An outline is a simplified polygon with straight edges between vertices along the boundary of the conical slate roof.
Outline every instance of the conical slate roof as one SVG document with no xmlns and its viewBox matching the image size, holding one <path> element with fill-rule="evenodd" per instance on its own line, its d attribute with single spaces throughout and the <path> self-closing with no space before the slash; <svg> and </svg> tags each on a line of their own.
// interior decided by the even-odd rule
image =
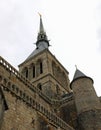
<svg viewBox="0 0 101 130">
<path fill-rule="evenodd" d="M 87 76 L 79 70 L 77 69 L 76 69 L 72 82 L 70 84 L 70 89 L 72 84 L 75 80 L 76 80 L 80 78 L 85 78 L 83 77 L 91 79 L 93 83 L 93 79 Z"/>
<path fill-rule="evenodd" d="M 81 70 L 76 69 L 73 79 L 73 80 L 83 77 L 87 77 L 85 74 L 80 71 Z"/>
</svg>

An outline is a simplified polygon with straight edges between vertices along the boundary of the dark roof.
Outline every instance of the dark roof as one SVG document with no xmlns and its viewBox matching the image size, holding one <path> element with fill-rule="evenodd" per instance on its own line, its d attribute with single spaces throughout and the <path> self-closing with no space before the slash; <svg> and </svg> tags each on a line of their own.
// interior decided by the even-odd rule
<svg viewBox="0 0 101 130">
<path fill-rule="evenodd" d="M 81 70 L 76 69 L 73 79 L 74 80 L 78 78 L 85 77 L 87 77 L 85 74 L 80 71 Z"/>
<path fill-rule="evenodd" d="M 40 45 L 29 55 L 25 61 L 26 61 L 33 57 L 37 54 L 46 49 L 48 49 L 47 43 L 44 41 L 40 41 Z"/>
<path fill-rule="evenodd" d="M 93 79 L 87 76 L 79 70 L 77 69 L 76 69 L 72 82 L 70 84 L 70 89 L 72 84 L 75 80 L 82 78 L 88 78 L 92 80 L 93 83 Z"/>
</svg>

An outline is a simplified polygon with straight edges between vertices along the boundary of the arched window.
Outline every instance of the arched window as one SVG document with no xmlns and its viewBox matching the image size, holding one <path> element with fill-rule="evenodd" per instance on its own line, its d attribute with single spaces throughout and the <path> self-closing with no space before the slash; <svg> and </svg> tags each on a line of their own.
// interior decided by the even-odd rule
<svg viewBox="0 0 101 130">
<path fill-rule="evenodd" d="M 43 63 L 41 59 L 38 59 L 36 65 L 36 76 L 38 76 L 43 73 Z"/>
<path fill-rule="evenodd" d="M 36 74 L 36 68 L 34 63 L 31 63 L 29 67 L 29 79 L 35 78 Z"/>
<path fill-rule="evenodd" d="M 44 73 L 43 72 L 43 66 L 41 61 L 40 63 L 40 74 Z"/>
<path fill-rule="evenodd" d="M 35 65 L 33 65 L 33 79 L 35 76 Z"/>
<path fill-rule="evenodd" d="M 26 78 L 28 78 L 28 69 L 26 69 L 25 74 Z"/>
<path fill-rule="evenodd" d="M 23 68 L 23 69 L 21 73 L 27 78 L 28 78 L 28 68 L 27 67 Z"/>
</svg>

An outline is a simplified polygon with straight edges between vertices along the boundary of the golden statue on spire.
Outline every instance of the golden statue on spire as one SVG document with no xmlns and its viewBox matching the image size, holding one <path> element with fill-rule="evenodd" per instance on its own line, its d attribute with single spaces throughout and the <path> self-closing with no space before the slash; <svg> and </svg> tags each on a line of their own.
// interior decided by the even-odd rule
<svg viewBox="0 0 101 130">
<path fill-rule="evenodd" d="M 38 11 L 38 13 L 41 19 L 42 16 Z"/>
</svg>

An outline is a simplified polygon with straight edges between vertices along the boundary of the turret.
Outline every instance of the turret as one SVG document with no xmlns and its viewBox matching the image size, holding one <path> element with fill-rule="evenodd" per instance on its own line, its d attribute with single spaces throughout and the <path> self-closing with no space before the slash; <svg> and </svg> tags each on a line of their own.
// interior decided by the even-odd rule
<svg viewBox="0 0 101 130">
<path fill-rule="evenodd" d="M 97 96 L 93 86 L 93 82 L 92 78 L 89 77 L 82 73 L 80 70 L 76 69 L 76 70 L 73 80 L 70 85 L 73 91 L 75 102 L 76 107 L 77 111 L 79 126 L 81 127 L 78 129 L 83 130 L 100 130 L 101 128 L 100 122 L 98 121 L 101 121 L 100 117 L 101 109 L 101 105 L 98 97 Z"/>
</svg>

